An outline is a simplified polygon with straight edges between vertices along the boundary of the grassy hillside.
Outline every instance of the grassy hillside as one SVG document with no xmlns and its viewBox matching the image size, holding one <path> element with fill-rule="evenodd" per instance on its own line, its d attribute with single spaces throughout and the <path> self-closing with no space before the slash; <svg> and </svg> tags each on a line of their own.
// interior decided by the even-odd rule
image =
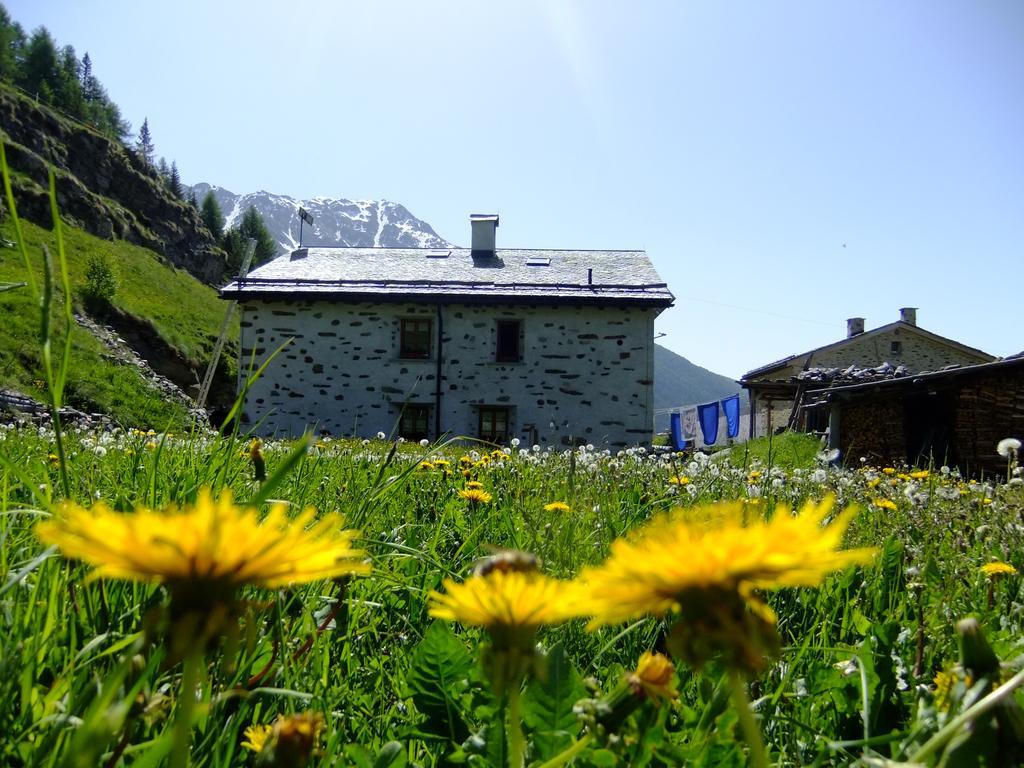
<svg viewBox="0 0 1024 768">
<path fill-rule="evenodd" d="M 225 308 L 212 289 L 185 272 L 167 265 L 153 251 L 123 242 L 102 240 L 77 229 L 64 227 L 64 237 L 74 301 L 80 307 L 79 291 L 84 284 L 87 264 L 92 256 L 103 256 L 113 268 L 118 286 L 113 303 L 135 327 L 143 329 L 155 345 L 171 347 L 173 356 L 200 374 L 208 361 Z M 106 348 L 85 329 L 73 328 L 73 359 L 68 387 L 68 404 L 84 410 L 107 412 L 126 425 L 164 428 L 170 425 L 181 427 L 187 420 L 187 413 L 180 405 L 164 401 L 134 368 L 105 359 Z M 41 396 L 41 380 L 38 309 L 28 287 L 0 293 L 0 310 L 5 320 L 0 326 L 0 386 L 12 387 L 31 395 Z M 23 221 L 23 230 L 38 280 L 42 276 L 43 244 L 56 254 L 52 232 Z M 18 249 L 0 249 L 0 284 L 26 281 L 25 267 Z M 234 368 L 234 351 L 230 346 L 225 354 L 225 380 L 231 380 Z M 8 219 L 0 227 L 0 236 L 14 241 L 13 227 Z M 237 338 L 237 321 L 229 338 Z"/>
</svg>

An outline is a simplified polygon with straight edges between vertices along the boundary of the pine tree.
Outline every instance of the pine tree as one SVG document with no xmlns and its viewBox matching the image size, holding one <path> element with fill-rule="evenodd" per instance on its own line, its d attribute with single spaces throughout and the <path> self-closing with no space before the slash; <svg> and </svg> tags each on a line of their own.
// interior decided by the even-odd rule
<svg viewBox="0 0 1024 768">
<path fill-rule="evenodd" d="M 257 243 L 253 259 L 252 266 L 256 266 L 267 262 L 278 256 L 278 247 L 269 232 L 260 215 L 254 206 L 250 206 L 243 215 L 241 222 L 238 229 L 243 239 L 251 238 L 255 239 Z"/>
<path fill-rule="evenodd" d="M 69 45 L 61 49 L 58 61 L 57 78 L 54 88 L 55 96 L 55 105 L 69 114 L 77 118 L 83 117 L 85 104 L 82 93 L 80 79 L 81 66 L 74 48 Z"/>
<path fill-rule="evenodd" d="M 203 221 L 210 232 L 217 241 L 221 241 L 224 234 L 224 219 L 222 211 L 212 191 L 208 191 L 204 197 L 201 205 L 200 214 Z"/>
<path fill-rule="evenodd" d="M 158 172 L 162 180 L 169 185 L 170 179 L 170 169 L 164 157 L 161 157 L 157 167 Z"/>
<path fill-rule="evenodd" d="M 40 27 L 33 32 L 24 50 L 24 57 L 20 67 L 19 85 L 29 93 L 42 97 L 45 88 L 51 97 L 55 92 L 58 79 L 58 61 L 56 44 L 46 27 Z"/>
<path fill-rule="evenodd" d="M 92 103 L 96 100 L 98 93 L 98 84 L 92 72 L 92 64 L 90 55 L 87 51 L 81 60 L 80 83 L 83 100 L 88 104 Z"/>
<path fill-rule="evenodd" d="M 182 189 L 180 175 L 176 165 L 176 161 L 172 160 L 168 182 L 171 193 L 178 199 L 182 199 Z"/>
<path fill-rule="evenodd" d="M 12 20 L 5 8 L 0 3 L 0 79 L 11 82 L 18 79 L 19 69 L 19 64 L 25 44 L 25 35 L 21 26 Z"/>
<path fill-rule="evenodd" d="M 232 228 L 225 231 L 220 241 L 221 246 L 227 254 L 226 265 L 226 270 L 227 274 L 233 276 L 238 275 L 245 248 L 245 242 L 237 228 Z"/>
<path fill-rule="evenodd" d="M 199 207 L 197 198 L 195 192 L 194 187 L 190 187 L 189 192 L 188 203 L 193 209 L 198 210 Z"/>
<path fill-rule="evenodd" d="M 153 162 L 155 148 L 153 144 L 150 130 L 148 124 L 148 116 L 144 121 L 138 135 L 137 149 L 141 158 L 147 165 L 152 166 Z"/>
</svg>

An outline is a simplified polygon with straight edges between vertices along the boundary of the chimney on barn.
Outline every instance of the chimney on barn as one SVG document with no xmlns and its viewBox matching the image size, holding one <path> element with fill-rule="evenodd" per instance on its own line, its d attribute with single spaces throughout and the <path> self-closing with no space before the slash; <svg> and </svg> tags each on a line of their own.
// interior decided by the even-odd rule
<svg viewBox="0 0 1024 768">
<path fill-rule="evenodd" d="M 908 325 L 917 326 L 917 321 L 916 314 L 917 308 L 909 307 L 900 308 L 900 320 Z"/>
<path fill-rule="evenodd" d="M 470 219 L 472 230 L 472 239 L 471 248 L 473 257 L 494 257 L 496 248 L 496 230 L 499 224 L 499 217 L 495 214 L 471 214 Z"/>
<path fill-rule="evenodd" d="M 847 338 L 851 338 L 864 332 L 865 319 L 862 317 L 847 318 Z"/>
</svg>

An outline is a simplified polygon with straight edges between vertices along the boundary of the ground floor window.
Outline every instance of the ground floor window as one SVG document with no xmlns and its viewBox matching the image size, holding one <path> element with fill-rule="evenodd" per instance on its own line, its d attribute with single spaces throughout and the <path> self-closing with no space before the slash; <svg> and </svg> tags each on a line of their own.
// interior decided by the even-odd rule
<svg viewBox="0 0 1024 768">
<path fill-rule="evenodd" d="M 478 409 L 478 437 L 482 440 L 499 444 L 507 443 L 509 434 L 509 420 L 510 409 L 506 407 L 483 406 Z"/>
<path fill-rule="evenodd" d="M 399 436 L 407 440 L 416 441 L 429 438 L 430 406 L 424 405 L 407 404 L 402 411 L 399 424 Z"/>
</svg>

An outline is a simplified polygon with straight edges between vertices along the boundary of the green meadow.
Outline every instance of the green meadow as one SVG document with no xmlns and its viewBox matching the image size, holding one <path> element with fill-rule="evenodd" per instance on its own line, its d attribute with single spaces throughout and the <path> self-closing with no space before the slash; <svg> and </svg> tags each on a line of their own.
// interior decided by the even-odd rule
<svg viewBox="0 0 1024 768">
<path fill-rule="evenodd" d="M 506 714 L 480 662 L 484 631 L 428 617 L 428 594 L 446 579 L 465 580 L 478 560 L 509 548 L 535 554 L 545 574 L 569 579 L 606 556 L 612 543 L 663 510 L 694 510 L 718 500 L 743 500 L 751 518 L 834 494 L 837 508 L 859 507 L 843 546 L 877 546 L 875 562 L 829 575 L 818 588 L 788 588 L 764 594 L 777 619 L 782 651 L 747 681 L 750 705 L 772 765 L 843 765 L 888 759 L 927 765 L 977 764 L 985 744 L 1019 745 L 1014 694 L 1005 690 L 993 707 L 978 704 L 1018 672 L 1022 614 L 1020 578 L 1014 574 L 986 576 L 981 567 L 993 561 L 1021 565 L 1022 485 L 962 478 L 947 469 L 835 467 L 816 460 L 797 466 L 775 466 L 767 444 L 760 459 L 741 447 L 707 457 L 648 451 L 555 453 L 527 447 L 419 446 L 380 440 L 273 441 L 262 447 L 267 479 L 258 482 L 246 439 L 209 433 L 77 432 L 63 436 L 70 500 L 124 511 L 192 504 L 203 487 L 264 509 L 278 499 L 296 513 L 306 507 L 343 514 L 373 570 L 367 575 L 273 590 L 244 588 L 235 626 L 206 648 L 189 717 L 192 765 L 259 765 L 260 756 L 242 745 L 247 727 L 274 723 L 279 716 L 313 711 L 322 719 L 310 765 L 502 765 L 507 757 Z M 0 431 L 0 611 L 2 763 L 13 765 L 162 765 L 173 758 L 176 723 L 184 704 L 183 669 L 157 625 L 169 597 L 165 586 L 118 579 L 91 579 L 89 566 L 63 558 L 34 535 L 36 523 L 57 513 L 64 494 L 53 429 L 25 424 Z M 527 765 L 745 765 L 750 755 L 721 664 L 712 661 L 699 670 L 675 663 L 676 699 L 643 701 L 610 730 L 595 722 L 595 702 L 609 699 L 644 651 L 665 648 L 666 619 L 644 618 L 590 632 L 582 619 L 539 630 L 544 662 L 521 685 Z M 458 495 L 471 481 L 482 485 L 492 500 L 474 504 Z M 986 672 L 971 650 L 980 638 L 999 661 Z M 965 651 L 956 624 L 967 616 L 978 620 Z M 569 509 L 550 513 L 542 507 L 557 500 Z M 975 762 L 952 763 L 957 750 Z"/>
</svg>

